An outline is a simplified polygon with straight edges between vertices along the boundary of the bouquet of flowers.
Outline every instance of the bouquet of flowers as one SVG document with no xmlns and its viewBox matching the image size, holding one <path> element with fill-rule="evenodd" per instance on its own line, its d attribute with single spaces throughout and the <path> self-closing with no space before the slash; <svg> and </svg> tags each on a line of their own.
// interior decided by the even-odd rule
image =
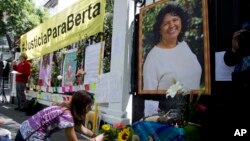
<svg viewBox="0 0 250 141">
<path fill-rule="evenodd" d="M 103 133 L 108 136 L 108 141 L 131 141 L 132 139 L 132 135 L 133 137 L 134 132 L 132 128 L 132 127 L 129 126 L 124 124 L 125 123 L 114 123 L 113 125 L 107 124 L 102 125 L 102 127 L 100 131 L 100 133 Z"/>
<path fill-rule="evenodd" d="M 199 131 L 199 127 L 201 126 L 202 120 L 204 117 L 205 112 L 207 108 L 200 101 L 201 95 L 203 94 L 196 94 L 196 95 L 190 90 L 184 87 L 181 83 L 177 82 L 175 82 L 175 84 L 170 87 L 166 92 L 166 98 L 170 101 L 169 105 L 170 104 L 174 105 L 176 111 L 178 111 L 174 114 L 178 116 L 173 116 L 170 114 L 172 109 L 171 108 L 167 114 L 167 115 L 171 117 L 168 121 L 168 123 L 175 125 L 175 126 L 184 128 L 185 132 L 186 132 L 186 136 L 188 140 L 192 140 L 197 141 L 195 140 L 200 140 Z"/>
<path fill-rule="evenodd" d="M 170 97 L 170 104 L 174 104 L 179 111 L 180 115 L 180 120 L 184 122 L 184 124 L 187 124 L 188 122 L 192 122 L 200 124 L 201 123 L 202 113 L 204 113 L 207 107 L 200 103 L 201 94 L 194 95 L 192 91 L 184 87 L 183 86 L 181 83 L 177 82 L 169 88 L 166 92 L 166 98 L 169 99 Z M 173 100 L 174 99 L 175 97 L 175 100 Z M 171 100 L 172 98 L 172 101 Z"/>
</svg>

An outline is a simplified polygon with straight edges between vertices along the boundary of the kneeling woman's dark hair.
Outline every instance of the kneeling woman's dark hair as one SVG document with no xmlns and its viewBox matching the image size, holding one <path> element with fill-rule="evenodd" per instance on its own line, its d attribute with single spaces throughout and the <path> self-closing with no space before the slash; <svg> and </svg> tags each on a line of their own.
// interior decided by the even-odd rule
<svg viewBox="0 0 250 141">
<path fill-rule="evenodd" d="M 77 91 L 72 94 L 72 98 L 70 104 L 68 105 L 64 105 L 71 111 L 74 121 L 75 125 L 77 125 L 84 124 L 86 115 L 89 111 L 91 106 L 93 105 L 94 101 L 93 94 L 89 92 L 85 91 Z"/>
</svg>

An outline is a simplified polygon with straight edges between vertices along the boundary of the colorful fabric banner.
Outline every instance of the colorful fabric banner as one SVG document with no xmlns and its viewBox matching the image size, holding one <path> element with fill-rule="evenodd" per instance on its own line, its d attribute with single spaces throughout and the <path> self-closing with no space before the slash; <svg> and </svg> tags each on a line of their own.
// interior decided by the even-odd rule
<svg viewBox="0 0 250 141">
<path fill-rule="evenodd" d="M 63 86 L 73 86 L 75 79 L 77 64 L 76 58 L 77 54 L 77 50 L 74 49 L 69 51 L 65 54 L 65 56 L 63 68 Z"/>
<path fill-rule="evenodd" d="M 42 57 L 40 63 L 39 78 L 39 85 L 41 86 L 50 87 L 51 85 L 51 74 L 52 62 L 52 58 L 53 54 L 51 53 L 52 54 L 47 54 Z"/>
<path fill-rule="evenodd" d="M 51 18 L 42 24 L 36 27 L 25 34 L 21 36 L 20 41 L 21 39 L 20 47 L 22 52 L 26 52 L 28 59 L 36 58 L 55 51 L 65 47 L 86 37 L 86 35 L 89 36 L 94 35 L 100 32 L 103 32 L 103 28 L 105 11 L 105 1 L 101 0 L 82 0 L 77 2 L 73 5 L 61 12 Z"/>
</svg>

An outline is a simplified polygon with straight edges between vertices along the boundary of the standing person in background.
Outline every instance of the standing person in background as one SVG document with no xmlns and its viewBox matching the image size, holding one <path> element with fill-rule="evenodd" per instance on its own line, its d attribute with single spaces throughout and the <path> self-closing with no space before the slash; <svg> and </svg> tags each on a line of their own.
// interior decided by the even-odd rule
<svg viewBox="0 0 250 141">
<path fill-rule="evenodd" d="M 9 81 L 10 67 L 9 63 L 8 62 L 4 60 L 3 63 L 3 70 L 0 71 L 2 71 L 1 75 L 2 73 L 2 80 L 0 80 L 0 81 L 2 85 L 1 89 L 2 87 L 2 94 L 3 96 L 2 101 L 4 102 L 8 101 L 7 100 L 5 93 L 5 89 L 4 91 L 5 86 L 3 85 L 10 83 Z M 0 65 L 1 67 L 1 62 Z"/>
<path fill-rule="evenodd" d="M 9 63 L 7 61 L 3 61 L 4 66 L 3 69 L 2 75 L 5 80 L 8 80 L 9 79 L 10 67 Z"/>
<path fill-rule="evenodd" d="M 3 81 L 3 76 L 2 76 L 4 68 L 4 64 L 2 60 L 0 60 L 0 86 L 1 92 L 0 93 L 2 96 L 2 101 L 6 100 L 6 97 L 4 93 L 3 84 L 4 84 Z"/>
<path fill-rule="evenodd" d="M 26 97 L 25 92 L 26 84 L 28 81 L 28 80 L 30 73 L 30 64 L 27 60 L 27 55 L 25 53 L 21 53 L 19 57 L 19 63 L 16 63 L 18 62 L 14 60 L 12 63 L 13 70 L 17 71 L 16 74 L 16 92 L 18 104 L 18 107 L 14 109 L 17 110 L 24 112 L 25 111 Z"/>
<path fill-rule="evenodd" d="M 9 83 L 9 79 L 10 67 L 9 63 L 7 61 L 3 61 L 4 66 L 3 69 L 2 78 L 3 76 L 3 83 Z"/>
<path fill-rule="evenodd" d="M 3 80 L 2 79 L 2 78 L 4 67 L 4 63 L 1 59 L 0 61 L 0 80 Z M 1 81 L 1 82 L 2 82 L 2 81 Z"/>
<path fill-rule="evenodd" d="M 238 85 L 243 88 L 241 89 L 246 89 L 250 87 L 250 21 L 248 21 L 243 23 L 240 30 L 236 31 L 233 35 L 232 43 L 232 47 L 226 50 L 226 52 L 224 56 L 224 61 L 226 65 L 231 66 L 235 66 L 235 68 L 232 74 L 232 80 L 234 83 L 234 85 Z M 243 73 L 246 72 L 248 73 Z"/>
<path fill-rule="evenodd" d="M 243 23 L 239 31 L 234 32 L 232 40 L 232 46 L 226 50 L 226 52 L 224 56 L 224 61 L 226 65 L 231 66 L 235 66 L 234 70 L 232 73 L 232 86 L 233 84 L 232 90 L 227 107 L 228 107 L 226 118 L 230 117 L 229 121 L 233 121 L 235 122 L 231 122 L 230 126 L 231 128 L 231 132 L 234 132 L 236 128 L 237 129 L 247 129 L 247 124 L 246 124 L 249 120 L 249 114 L 245 111 L 249 111 L 248 106 L 249 100 L 248 96 L 250 93 L 250 39 L 250 21 L 247 21 Z"/>
<path fill-rule="evenodd" d="M 9 80 L 10 67 L 8 62 L 4 60 L 5 61 L 1 61 L 0 64 L 0 68 L 1 68 L 0 72 L 1 76 L 0 77 L 1 77 L 0 81 L 1 83 L 1 87 L 2 91 L 1 92 L 3 96 L 2 102 L 3 101 L 7 101 L 6 94 L 5 96 L 4 84 L 10 83 Z M 2 67 L 2 62 L 3 64 L 3 70 Z"/>
<path fill-rule="evenodd" d="M 188 28 L 189 22 L 189 14 L 182 8 L 178 5 L 168 4 L 160 10 L 156 18 L 156 21 L 153 27 L 154 41 L 155 46 L 151 49 L 146 58 L 143 67 L 143 90 L 165 90 L 169 88 L 174 83 L 173 80 L 179 81 L 181 83 L 186 87 L 192 89 L 200 89 L 201 73 L 202 73 L 201 66 L 195 54 L 191 50 L 187 43 L 183 39 L 184 35 Z"/>
<path fill-rule="evenodd" d="M 22 123 L 18 132 L 16 136 L 15 141 L 38 141 L 45 140 L 49 139 L 50 135 L 60 130 L 64 129 L 67 137 L 69 141 L 78 141 L 75 130 L 76 130 L 88 136 L 93 137 L 87 141 L 102 141 L 105 135 L 101 134 L 95 137 L 93 132 L 84 126 L 86 114 L 90 111 L 94 103 L 93 94 L 86 91 L 79 91 L 73 93 L 72 98 L 70 102 L 66 102 L 45 108 Z"/>
<path fill-rule="evenodd" d="M 3 76 L 4 68 L 4 63 L 1 59 L 0 61 L 0 82 L 2 87 Z"/>
</svg>

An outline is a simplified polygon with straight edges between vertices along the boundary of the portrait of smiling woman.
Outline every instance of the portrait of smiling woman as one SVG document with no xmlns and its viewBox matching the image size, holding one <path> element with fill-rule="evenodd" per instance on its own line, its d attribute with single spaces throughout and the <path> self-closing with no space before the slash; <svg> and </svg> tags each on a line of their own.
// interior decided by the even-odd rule
<svg viewBox="0 0 250 141">
<path fill-rule="evenodd" d="M 148 24 L 143 25 L 144 27 L 140 33 L 141 39 L 139 44 L 140 48 L 139 55 L 140 62 L 139 71 L 139 93 L 154 93 L 158 91 L 164 94 L 166 90 L 177 81 L 181 83 L 185 87 L 192 90 L 199 90 L 205 83 L 206 78 L 203 78 L 204 73 L 209 74 L 204 72 L 203 72 L 205 67 L 201 65 L 207 64 L 203 62 L 205 55 L 200 52 L 197 53 L 197 49 L 198 50 L 204 51 L 203 44 L 198 40 L 192 41 L 186 37 L 191 27 L 193 20 L 188 10 L 184 7 L 178 3 L 174 2 L 168 2 L 164 1 L 159 3 L 163 5 L 160 7 L 150 7 L 141 14 L 142 24 L 150 15 L 145 16 L 147 12 L 152 12 L 154 10 L 155 14 L 150 33 L 146 33 L 146 27 Z M 200 36 L 202 40 L 204 33 Z M 192 45 L 193 49 L 189 46 Z M 202 27 L 200 30 L 202 31 Z M 150 42 L 146 40 L 150 40 Z"/>
<path fill-rule="evenodd" d="M 174 78 L 185 86 L 192 89 L 198 89 L 200 84 L 201 72 L 201 67 L 194 53 L 190 49 L 187 43 L 183 40 L 183 36 L 188 27 L 188 13 L 184 11 L 181 7 L 177 5 L 169 4 L 162 8 L 156 18 L 156 22 L 153 27 L 154 39 L 155 46 L 151 50 L 148 54 L 144 64 L 143 71 L 143 78 L 144 82 L 143 89 L 146 90 L 164 90 L 169 88 L 173 83 Z"/>
</svg>

